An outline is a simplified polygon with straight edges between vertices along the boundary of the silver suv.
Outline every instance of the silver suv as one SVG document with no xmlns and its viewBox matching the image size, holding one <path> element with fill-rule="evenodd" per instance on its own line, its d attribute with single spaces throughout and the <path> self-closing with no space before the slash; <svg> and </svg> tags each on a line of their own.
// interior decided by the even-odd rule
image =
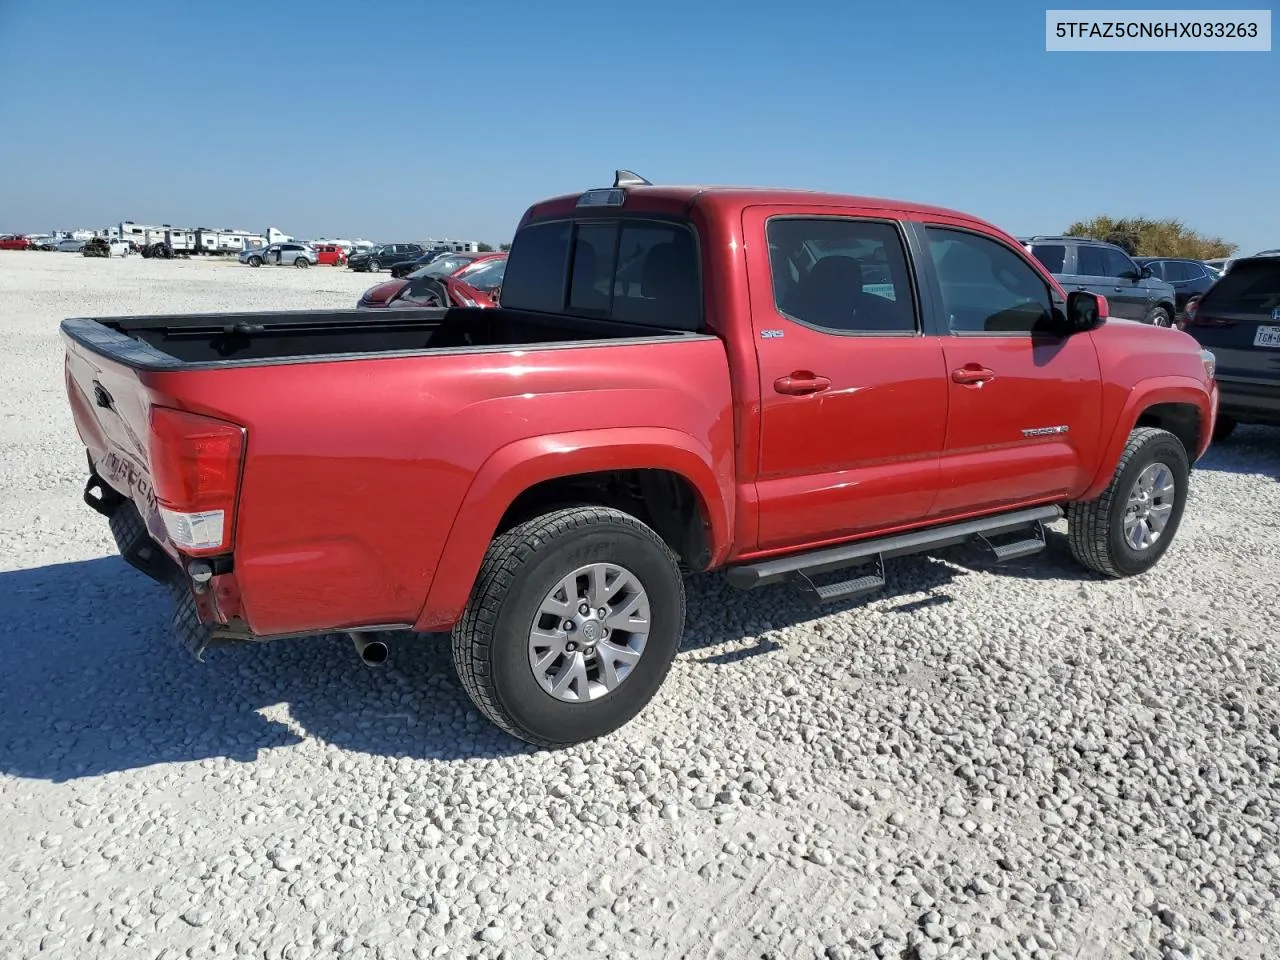
<svg viewBox="0 0 1280 960">
<path fill-rule="evenodd" d="M 1112 316 L 1172 328 L 1175 315 L 1176 293 L 1171 284 L 1155 276 L 1149 267 L 1139 266 L 1120 246 L 1084 237 L 1038 236 L 1017 239 L 1055 278 L 1067 293 L 1083 290 L 1106 297 Z"/>
<path fill-rule="evenodd" d="M 298 268 L 307 268 L 318 263 L 318 256 L 315 250 L 308 245 L 292 242 L 286 243 L 274 243 L 262 248 L 251 248 L 242 252 L 239 257 L 240 261 L 256 268 L 265 264 L 272 265 L 291 265 Z"/>
</svg>

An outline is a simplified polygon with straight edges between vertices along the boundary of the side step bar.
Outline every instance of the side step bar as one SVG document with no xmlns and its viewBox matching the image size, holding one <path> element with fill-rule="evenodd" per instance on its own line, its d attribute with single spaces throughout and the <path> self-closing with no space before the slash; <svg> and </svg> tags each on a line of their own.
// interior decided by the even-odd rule
<svg viewBox="0 0 1280 960">
<path fill-rule="evenodd" d="M 798 580 L 802 591 L 813 603 L 829 602 L 876 591 L 885 586 L 884 560 L 939 549 L 977 539 L 987 545 L 998 562 L 1038 553 L 1047 547 L 1044 524 L 1061 518 L 1062 508 L 1052 505 L 990 516 L 764 560 L 730 568 L 726 573 L 729 583 L 739 589 L 747 590 L 791 579 Z M 868 566 L 872 568 L 848 580 L 819 586 L 812 581 L 815 576 L 851 567 Z"/>
</svg>

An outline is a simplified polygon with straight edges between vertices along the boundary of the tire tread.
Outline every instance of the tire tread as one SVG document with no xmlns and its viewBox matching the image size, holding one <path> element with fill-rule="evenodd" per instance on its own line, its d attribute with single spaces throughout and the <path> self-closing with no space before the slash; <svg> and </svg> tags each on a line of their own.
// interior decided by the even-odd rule
<svg viewBox="0 0 1280 960">
<path fill-rule="evenodd" d="M 476 706 L 489 720 L 509 734 L 530 743 L 547 748 L 558 748 L 575 741 L 557 741 L 536 735 L 518 722 L 501 701 L 490 671 L 491 649 L 502 602 L 515 587 L 520 568 L 540 549 L 572 531 L 605 523 L 626 525 L 647 539 L 676 567 L 680 561 L 663 540 L 649 527 L 633 516 L 617 509 L 595 506 L 579 506 L 552 511 L 524 522 L 495 538 L 487 551 L 466 609 L 451 633 L 451 652 L 457 673 L 465 691 Z M 681 609 L 685 599 L 683 581 L 678 579 Z"/>
<path fill-rule="evenodd" d="M 1113 473 L 1111 481 L 1100 497 L 1090 501 L 1073 501 L 1067 505 L 1068 537 L 1071 553 L 1076 560 L 1088 569 L 1108 577 L 1119 578 L 1126 575 L 1116 565 L 1109 546 L 1110 521 L 1116 500 L 1123 495 L 1119 489 L 1119 480 L 1129 465 L 1149 444 L 1157 439 L 1168 437 L 1180 442 L 1168 431 L 1151 427 L 1138 427 L 1131 432 Z"/>
</svg>

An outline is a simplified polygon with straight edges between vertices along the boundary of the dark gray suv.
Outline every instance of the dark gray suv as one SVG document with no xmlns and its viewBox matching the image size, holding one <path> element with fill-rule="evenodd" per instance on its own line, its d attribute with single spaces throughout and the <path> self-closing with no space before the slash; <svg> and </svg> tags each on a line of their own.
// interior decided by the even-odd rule
<svg viewBox="0 0 1280 960">
<path fill-rule="evenodd" d="M 1175 314 L 1176 292 L 1171 284 L 1155 276 L 1150 269 L 1139 265 L 1118 246 L 1094 239 L 1066 236 L 1032 236 L 1018 239 L 1034 257 L 1051 272 L 1066 291 L 1084 290 L 1106 297 L 1112 316 L 1167 327 L 1172 327 Z"/>
</svg>

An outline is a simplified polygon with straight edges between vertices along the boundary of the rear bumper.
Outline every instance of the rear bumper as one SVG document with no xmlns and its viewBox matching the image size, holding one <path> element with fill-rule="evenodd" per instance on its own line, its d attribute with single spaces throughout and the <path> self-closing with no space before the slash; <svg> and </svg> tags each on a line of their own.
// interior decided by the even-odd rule
<svg viewBox="0 0 1280 960">
<path fill-rule="evenodd" d="M 1219 417 L 1229 417 L 1241 423 L 1251 423 L 1280 425 L 1280 381 L 1263 383 L 1219 377 L 1217 381 L 1220 393 L 1219 406 Z"/>
</svg>

